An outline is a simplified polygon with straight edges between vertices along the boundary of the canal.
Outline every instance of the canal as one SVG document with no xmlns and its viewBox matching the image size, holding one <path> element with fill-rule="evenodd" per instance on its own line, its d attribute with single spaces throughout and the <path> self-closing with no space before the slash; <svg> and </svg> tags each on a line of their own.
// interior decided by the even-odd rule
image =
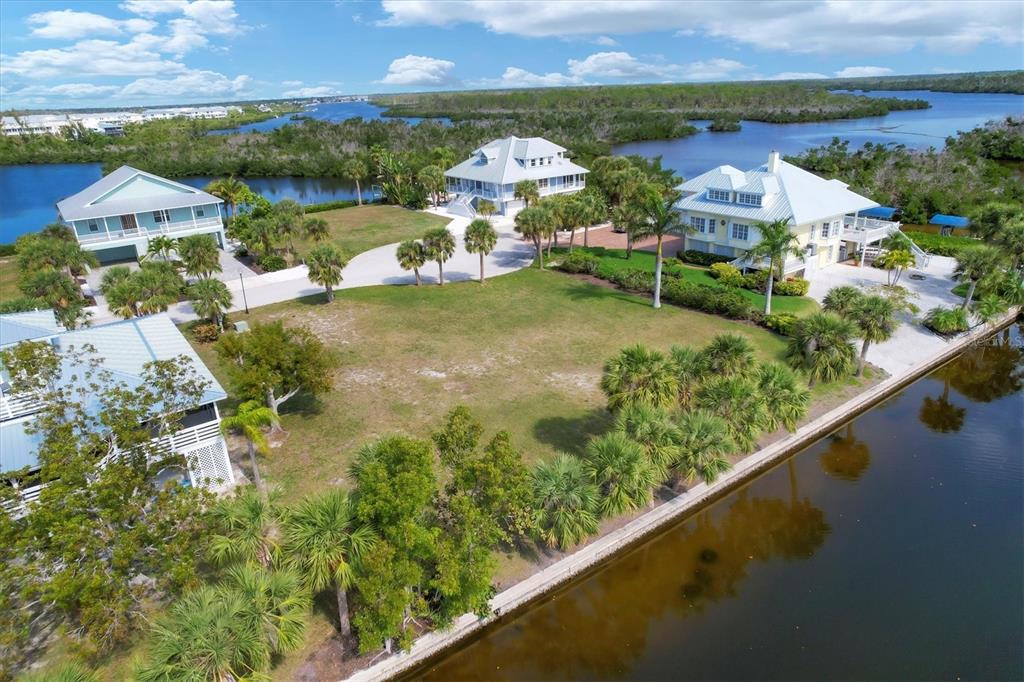
<svg viewBox="0 0 1024 682">
<path fill-rule="evenodd" d="M 1021 465 L 1024 434 L 1024 331 L 1019 325 L 1000 333 L 719 501 L 526 610 L 498 622 L 466 646 L 413 676 L 428 680 L 507 680 L 956 679 L 1019 680 L 1024 678 L 1024 476 Z"/>
</svg>

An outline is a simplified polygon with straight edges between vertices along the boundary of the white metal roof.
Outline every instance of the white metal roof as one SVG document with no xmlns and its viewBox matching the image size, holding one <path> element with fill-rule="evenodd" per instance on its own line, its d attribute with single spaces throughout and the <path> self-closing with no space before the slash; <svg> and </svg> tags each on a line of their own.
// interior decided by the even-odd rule
<svg viewBox="0 0 1024 682">
<path fill-rule="evenodd" d="M 800 225 L 877 206 L 877 202 L 850 191 L 844 183 L 834 179 L 825 179 L 780 159 L 776 171 L 770 172 L 766 163 L 739 175 L 732 166 L 720 166 L 681 184 L 677 189 L 688 194 L 677 203 L 677 208 L 684 211 L 707 212 L 755 221 L 772 222 L 783 218 Z M 708 200 L 705 191 L 709 187 L 763 195 L 762 207 Z"/>
<path fill-rule="evenodd" d="M 77 193 L 58 202 L 57 208 L 62 218 L 67 221 L 112 216 L 157 210 L 222 203 L 222 200 L 201 190 L 125 165 Z M 142 193 L 123 198 L 112 196 L 140 177 L 152 181 L 151 186 L 166 188 L 166 191 L 155 191 L 149 194 Z"/>
<path fill-rule="evenodd" d="M 14 313 L 0 315 L 0 348 L 27 340 L 46 338 L 64 331 L 63 327 L 58 323 L 53 310 L 46 309 Z"/>
<path fill-rule="evenodd" d="M 494 140 L 474 150 L 469 158 L 445 172 L 445 176 L 498 184 L 510 184 L 523 180 L 534 180 L 574 174 L 586 174 L 588 170 L 558 155 L 566 149 L 540 137 L 522 138 L 511 136 L 506 138 Z M 521 161 L 533 158 L 549 158 L 553 159 L 551 165 L 532 166 Z"/>
</svg>

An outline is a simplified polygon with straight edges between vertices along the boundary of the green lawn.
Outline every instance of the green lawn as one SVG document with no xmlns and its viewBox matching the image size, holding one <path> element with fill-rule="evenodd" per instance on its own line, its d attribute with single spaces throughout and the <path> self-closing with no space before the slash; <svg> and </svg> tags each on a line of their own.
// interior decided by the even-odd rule
<svg viewBox="0 0 1024 682">
<path fill-rule="evenodd" d="M 655 265 L 655 254 L 645 251 L 634 250 L 631 258 L 626 259 L 624 249 L 580 249 L 597 254 L 605 266 L 615 270 L 638 268 L 653 272 Z M 783 296 L 775 295 L 772 300 L 772 311 L 778 313 L 790 313 L 803 316 L 817 311 L 819 307 L 815 301 L 808 297 Z M 682 263 L 677 259 L 672 258 L 665 261 L 683 265 L 683 278 L 694 283 L 717 287 L 723 287 L 715 278 L 711 277 L 707 268 Z M 751 302 L 752 307 L 758 310 L 764 310 L 765 296 L 758 292 L 740 288 L 736 290 Z M 552 250 L 564 253 L 566 249 Z"/>
<path fill-rule="evenodd" d="M 321 218 L 327 221 L 331 231 L 331 241 L 351 256 L 376 247 L 422 236 L 428 229 L 446 225 L 449 220 L 439 216 L 394 206 L 380 205 L 366 205 L 359 207 L 338 209 L 310 214 L 309 218 Z M 301 254 L 305 253 L 313 246 L 309 240 L 296 240 L 297 251 Z"/>
<path fill-rule="evenodd" d="M 472 407 L 490 433 L 507 428 L 529 461 L 561 451 L 580 451 L 588 436 L 605 430 L 610 422 L 598 384 L 603 362 L 627 344 L 641 342 L 666 351 L 673 344 L 701 345 L 720 332 L 736 332 L 749 338 L 762 358 L 781 359 L 786 340 L 756 326 L 670 306 L 654 311 L 645 298 L 548 271 L 528 269 L 479 284 L 467 282 L 443 286 L 385 286 L 338 291 L 333 305 L 315 297 L 260 308 L 248 316 L 250 323 L 281 318 L 288 325 L 309 325 L 340 357 L 333 391 L 315 405 L 292 400 L 282 410 L 287 437 L 265 462 L 265 476 L 283 488 L 287 499 L 330 484 L 345 484 L 350 456 L 359 445 L 379 435 L 400 431 L 424 438 L 449 408 L 461 403 Z M 199 353 L 222 381 L 225 373 L 209 346 L 199 346 Z"/>
<path fill-rule="evenodd" d="M 0 302 L 5 302 L 22 296 L 17 284 L 18 276 L 18 270 L 15 258 L 13 256 L 0 258 Z"/>
</svg>

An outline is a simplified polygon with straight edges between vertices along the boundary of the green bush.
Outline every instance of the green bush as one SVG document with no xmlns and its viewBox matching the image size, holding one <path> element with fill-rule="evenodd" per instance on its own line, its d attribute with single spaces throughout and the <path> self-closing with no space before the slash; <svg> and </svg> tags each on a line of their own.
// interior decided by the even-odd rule
<svg viewBox="0 0 1024 682">
<path fill-rule="evenodd" d="M 565 256 L 560 262 L 557 267 L 561 270 L 566 272 L 575 273 L 595 274 L 597 272 L 600 262 L 597 256 L 581 251 L 575 251 Z"/>
<path fill-rule="evenodd" d="M 676 256 L 684 262 L 705 266 L 709 266 L 715 263 L 729 262 L 735 259 L 730 256 L 724 256 L 693 250 L 685 250 Z"/>
<path fill-rule="evenodd" d="M 15 244 L 0 244 L 0 257 L 7 256 L 11 256 L 15 255 Z"/>
<path fill-rule="evenodd" d="M 714 314 L 718 314 L 737 319 L 749 319 L 751 315 L 750 303 L 739 293 L 733 290 L 710 286 L 690 283 L 683 280 L 671 280 L 663 284 L 662 296 L 668 302 Z"/>
<path fill-rule="evenodd" d="M 743 276 L 742 287 L 747 289 L 764 293 L 767 286 L 768 272 L 765 270 L 755 270 Z"/>
<path fill-rule="evenodd" d="M 642 269 L 630 268 L 617 271 L 612 275 L 611 279 L 614 283 L 623 288 L 632 291 L 639 291 L 648 292 L 652 291 L 654 279 L 653 273 Z"/>
<path fill-rule="evenodd" d="M 966 249 L 975 248 L 983 243 L 979 240 L 970 237 L 958 236 L 945 236 L 938 234 L 907 230 L 905 232 L 922 250 L 935 255 L 953 257 L 960 255 Z"/>
<path fill-rule="evenodd" d="M 269 254 L 260 258 L 258 262 L 259 267 L 265 272 L 272 272 L 281 270 L 287 268 L 287 262 L 282 256 L 275 254 Z"/>
<path fill-rule="evenodd" d="M 969 324 L 966 313 L 961 307 L 947 308 L 937 307 L 931 309 L 926 316 L 924 320 L 924 325 L 931 330 L 943 335 L 950 335 L 966 331 L 969 327 Z"/>
<path fill-rule="evenodd" d="M 18 297 L 0 301 L 0 314 L 5 314 L 30 311 L 38 309 L 45 309 L 49 307 L 47 303 L 43 300 L 29 297 Z"/>
<path fill-rule="evenodd" d="M 662 269 L 663 277 L 682 278 L 684 277 L 686 268 L 680 263 L 670 260 L 663 261 Z"/>
<path fill-rule="evenodd" d="M 197 342 L 204 343 L 213 343 L 220 337 L 220 330 L 217 324 L 205 321 L 201 321 L 192 325 L 190 329 L 190 333 Z"/>
<path fill-rule="evenodd" d="M 797 322 L 799 318 L 795 315 L 790 313 L 773 313 L 763 317 L 762 324 L 769 329 L 788 336 L 792 334 L 793 327 Z"/>
<path fill-rule="evenodd" d="M 782 296 L 805 296 L 809 290 L 809 281 L 800 277 L 795 277 L 774 283 L 773 288 L 773 293 Z"/>
<path fill-rule="evenodd" d="M 723 285 L 730 286 L 742 286 L 744 282 L 744 278 L 739 269 L 727 263 L 715 263 L 710 266 L 709 271 L 710 276 L 720 281 Z"/>
</svg>

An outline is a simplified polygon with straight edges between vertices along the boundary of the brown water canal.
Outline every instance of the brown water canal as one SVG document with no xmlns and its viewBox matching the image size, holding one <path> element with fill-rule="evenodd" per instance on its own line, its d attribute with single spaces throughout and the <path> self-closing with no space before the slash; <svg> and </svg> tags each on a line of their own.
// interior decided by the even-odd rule
<svg viewBox="0 0 1024 682">
<path fill-rule="evenodd" d="M 432 680 L 503 680 L 1024 679 L 1024 390 L 1024 331 L 1018 326 L 1001 333 L 706 509 L 514 617 L 498 623 L 469 644 L 411 677 Z"/>
</svg>

